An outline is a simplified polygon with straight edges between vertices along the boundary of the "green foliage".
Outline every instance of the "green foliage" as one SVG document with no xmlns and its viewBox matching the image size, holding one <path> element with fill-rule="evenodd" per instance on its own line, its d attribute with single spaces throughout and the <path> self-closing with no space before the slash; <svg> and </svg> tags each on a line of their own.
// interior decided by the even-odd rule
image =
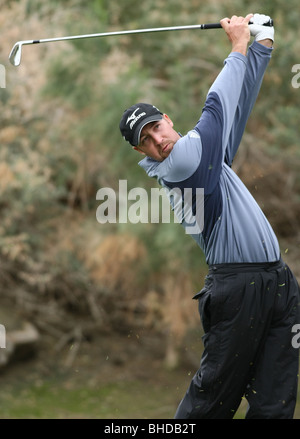
<svg viewBox="0 0 300 439">
<path fill-rule="evenodd" d="M 178 346 L 187 326 L 199 321 L 195 302 L 189 299 L 202 287 L 207 268 L 203 254 L 170 213 L 171 224 L 100 224 L 96 220 L 96 195 L 100 188 L 113 188 L 118 194 L 119 180 L 127 180 L 128 190 L 140 186 L 149 194 L 148 207 L 151 210 L 151 188 L 159 188 L 155 180 L 149 179 L 137 162 L 143 157 L 135 151 L 120 137 L 119 122 L 124 110 L 137 101 L 152 102 L 171 117 L 181 134 L 192 128 L 201 114 L 207 92 L 231 48 L 224 31 L 182 31 L 62 42 L 25 48 L 21 66 L 17 69 L 7 64 L 6 89 L 0 89 L 0 304 L 8 303 L 12 313 L 27 317 L 44 334 L 55 352 L 49 363 L 48 351 L 42 341 L 41 361 L 53 372 L 53 379 L 33 371 L 26 381 L 15 384 L 6 378 L 1 392 L 2 417 L 101 417 L 141 415 L 143 383 L 127 383 L 124 379 L 124 363 L 134 374 L 142 369 L 136 360 L 143 357 L 143 364 L 149 360 L 140 352 L 152 352 L 147 336 L 144 345 L 137 336 L 148 329 L 159 331 L 159 355 L 163 355 L 166 334 L 175 335 Z M 300 64 L 299 26 L 299 1 L 293 0 L 36 0 L 2 1 L 2 34 L 0 53 L 5 63 L 13 37 L 19 40 L 156 27 L 216 22 L 227 15 L 261 12 L 273 16 L 277 33 L 275 33 L 275 50 L 249 122 L 235 166 L 275 227 L 285 255 L 298 276 L 300 201 L 299 88 L 292 87 L 292 65 Z M 171 416 L 191 377 L 186 375 L 187 382 L 174 387 L 170 384 L 179 377 L 168 372 L 167 386 L 152 386 L 145 413 L 158 417 Z M 98 372 L 87 370 L 87 355 L 77 356 L 86 336 L 88 343 L 85 345 Z M 69 378 L 58 376 L 59 356 L 71 365 Z M 109 380 L 116 367 L 120 372 L 120 385 L 107 385 L 106 378 Z M 123 336 L 121 354 L 112 335 L 119 331 Z M 87 347 L 93 336 L 96 347 Z M 138 342 L 136 351 L 128 342 Z M 74 370 L 80 383 L 74 381 Z"/>
<path fill-rule="evenodd" d="M 98 189 L 107 186 L 117 190 L 119 180 L 128 179 L 128 188 L 142 187 L 149 191 L 158 184 L 149 179 L 138 165 L 141 156 L 122 139 L 119 130 L 119 122 L 124 110 L 135 102 L 142 101 L 152 102 L 173 119 L 176 128 L 183 134 L 194 126 L 200 116 L 208 89 L 223 66 L 223 62 L 230 50 L 230 45 L 223 30 L 205 31 L 182 31 L 73 41 L 51 49 L 34 69 L 41 72 L 42 79 L 35 88 L 31 82 L 32 108 L 21 93 L 14 95 L 13 86 L 1 92 L 0 107 L 3 116 L 1 124 L 2 135 L 0 189 L 1 201 L 0 255 L 21 254 L 28 257 L 34 248 L 39 256 L 44 254 L 46 248 L 41 244 L 45 238 L 51 241 L 56 231 L 64 227 L 69 231 L 69 224 L 62 225 L 69 210 L 80 217 L 81 224 L 95 224 L 89 236 L 92 241 L 96 234 L 129 233 L 139 238 L 148 250 L 149 272 L 154 276 L 174 272 L 174 266 L 190 274 L 196 288 L 200 287 L 206 265 L 203 256 L 191 238 L 186 236 L 180 225 L 152 224 L 120 224 L 97 227 L 95 216 L 97 205 L 95 198 Z M 80 0 L 37 2 L 27 0 L 24 11 L 27 20 L 34 15 L 53 24 L 53 37 L 57 18 L 59 34 L 73 35 L 120 30 L 215 22 L 225 16 L 255 12 L 267 13 L 273 17 L 276 25 L 275 50 L 247 131 L 253 142 L 259 137 L 260 147 L 264 152 L 291 169 L 294 184 L 293 191 L 288 198 L 299 201 L 299 125 L 298 120 L 299 90 L 292 87 L 292 65 L 300 63 L 298 35 L 298 2 L 291 0 L 288 9 L 282 0 L 260 2 L 247 0 L 220 2 L 195 1 L 183 2 L 178 0 L 143 2 L 135 0 L 118 1 L 98 0 L 87 2 Z M 55 271 L 46 256 L 41 257 L 41 265 Z M 54 257 L 66 254 L 58 241 Z M 84 247 L 84 238 L 75 234 L 78 239 L 78 248 Z M 68 262 L 63 258 L 62 271 L 68 270 Z M 74 261 L 85 261 L 76 254 Z M 53 222 L 49 228 L 49 219 L 53 215 Z"/>
<path fill-rule="evenodd" d="M 78 110 L 86 106 L 86 103 L 92 98 L 92 89 L 90 88 L 89 79 L 86 74 L 86 70 L 82 61 L 77 57 L 74 59 L 70 59 L 67 54 L 63 60 L 57 60 L 52 63 L 49 69 L 49 80 L 44 90 L 45 95 L 50 95 L 53 97 L 60 97 L 71 104 Z"/>
</svg>

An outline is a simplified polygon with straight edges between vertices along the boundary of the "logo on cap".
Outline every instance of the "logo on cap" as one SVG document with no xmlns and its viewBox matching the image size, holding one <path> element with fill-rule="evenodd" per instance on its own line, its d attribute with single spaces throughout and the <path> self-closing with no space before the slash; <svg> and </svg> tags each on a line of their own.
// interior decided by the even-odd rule
<svg viewBox="0 0 300 439">
<path fill-rule="evenodd" d="M 131 121 L 130 125 L 130 129 L 134 128 L 133 127 L 140 118 L 146 115 L 146 114 L 147 113 L 143 112 L 138 115 L 134 114 L 141 108 L 138 107 L 132 114 L 132 115 L 128 117 L 126 124 L 127 126 L 130 121 Z"/>
</svg>

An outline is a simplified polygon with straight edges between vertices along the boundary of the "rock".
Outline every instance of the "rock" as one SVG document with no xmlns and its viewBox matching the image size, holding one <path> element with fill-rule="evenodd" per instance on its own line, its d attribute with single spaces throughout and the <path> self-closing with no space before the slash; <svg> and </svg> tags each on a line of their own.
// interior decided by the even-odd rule
<svg viewBox="0 0 300 439">
<path fill-rule="evenodd" d="M 14 328 L 9 324 L 7 328 L 5 324 L 0 324 L 0 370 L 15 362 L 25 360 L 31 358 L 35 354 L 40 337 L 38 331 L 33 324 L 26 321 L 22 322 L 19 322 L 18 327 Z"/>
</svg>

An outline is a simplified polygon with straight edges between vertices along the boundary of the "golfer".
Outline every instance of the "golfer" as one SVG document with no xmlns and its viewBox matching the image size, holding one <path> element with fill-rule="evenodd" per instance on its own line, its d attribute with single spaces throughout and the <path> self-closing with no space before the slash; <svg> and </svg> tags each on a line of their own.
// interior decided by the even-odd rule
<svg viewBox="0 0 300 439">
<path fill-rule="evenodd" d="M 172 120 L 152 105 L 143 103 L 136 104 L 125 111 L 120 123 L 122 136 L 138 151 L 146 156 L 140 163 L 149 176 L 157 179 L 159 183 L 169 191 L 190 188 L 195 196 L 196 188 L 204 188 L 204 223 L 192 237 L 203 250 L 209 268 L 204 287 L 194 298 L 198 300 L 199 311 L 204 331 L 204 349 L 199 369 L 194 376 L 186 393 L 175 414 L 176 419 L 226 419 L 233 417 L 244 396 L 249 403 L 246 419 L 284 419 L 293 418 L 296 400 L 299 351 L 291 343 L 293 326 L 300 323 L 299 308 L 299 286 L 288 266 L 282 260 L 277 239 L 269 223 L 255 200 L 232 169 L 231 165 L 240 143 L 247 121 L 257 97 L 273 49 L 274 27 L 262 26 L 270 17 L 260 14 L 250 14 L 245 17 L 224 18 L 221 22 L 233 49 L 225 61 L 223 68 L 210 89 L 201 115 L 195 127 L 182 137 L 174 128 Z M 178 203 L 173 196 L 170 200 L 176 212 Z M 193 202 L 190 207 L 196 219 L 196 206 Z M 187 215 L 181 219 L 184 227 L 188 226 Z M 255 39 L 248 48 L 251 34 Z"/>
</svg>

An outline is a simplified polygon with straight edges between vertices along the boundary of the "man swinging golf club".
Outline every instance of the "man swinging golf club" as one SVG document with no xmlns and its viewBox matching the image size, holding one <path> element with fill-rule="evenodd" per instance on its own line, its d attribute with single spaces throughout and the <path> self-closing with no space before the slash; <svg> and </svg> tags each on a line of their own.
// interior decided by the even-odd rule
<svg viewBox="0 0 300 439">
<path fill-rule="evenodd" d="M 175 418 L 209 419 L 233 418 L 244 395 L 250 404 L 245 418 L 286 419 L 293 417 L 296 400 L 299 351 L 292 346 L 292 327 L 300 322 L 299 309 L 299 286 L 288 266 L 282 260 L 277 239 L 269 223 L 255 200 L 230 167 L 238 148 L 248 119 L 260 89 L 263 77 L 273 51 L 274 28 L 262 26 L 270 17 L 259 14 L 250 14 L 245 17 L 224 18 L 221 23 L 233 47 L 223 68 L 210 89 L 199 122 L 183 137 L 174 129 L 172 120 L 152 105 L 143 103 L 136 104 L 125 111 L 120 123 L 120 129 L 123 136 L 135 149 L 146 156 L 139 164 L 167 190 L 190 188 L 195 192 L 197 188 L 204 188 L 204 224 L 202 230 L 192 236 L 205 254 L 209 270 L 204 287 L 194 298 L 198 299 L 199 311 L 204 331 L 204 350 L 199 369 L 191 381 L 190 385 L 175 414 Z M 248 48 L 251 34 L 255 39 Z M 187 225 L 184 217 L 181 224 Z"/>
</svg>

